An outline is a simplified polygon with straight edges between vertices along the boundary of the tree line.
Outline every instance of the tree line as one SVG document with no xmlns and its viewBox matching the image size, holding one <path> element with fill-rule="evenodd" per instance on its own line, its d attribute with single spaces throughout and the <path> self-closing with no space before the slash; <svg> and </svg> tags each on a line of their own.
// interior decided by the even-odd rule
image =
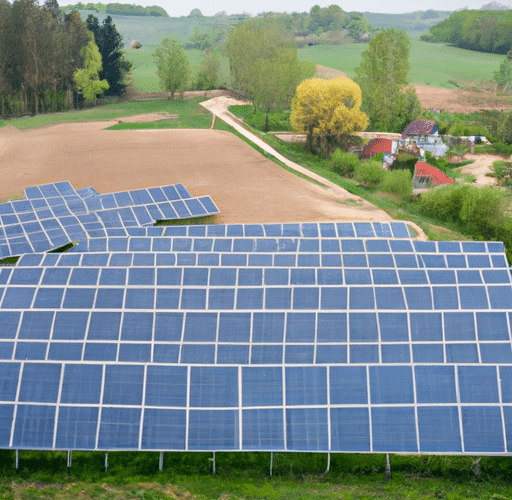
<svg viewBox="0 0 512 500">
<path fill-rule="evenodd" d="M 144 16 L 165 17 L 169 17 L 168 13 L 161 6 L 150 6 L 144 7 L 132 4 L 110 3 L 109 4 L 93 3 L 84 4 L 80 2 L 75 4 L 61 7 L 62 12 L 66 12 L 70 10 L 93 10 L 99 13 L 103 13 L 115 15 Z"/>
<path fill-rule="evenodd" d="M 512 10 L 464 10 L 453 13 L 450 17 L 430 28 L 430 33 L 420 38 L 425 41 L 450 43 L 462 48 L 479 51 L 501 54 L 507 54 L 512 48 Z"/>
<path fill-rule="evenodd" d="M 56 0 L 47 0 L 40 6 L 36 0 L 15 0 L 12 4 L 7 0 L 0 0 L 0 117 L 5 117 L 61 111 L 80 106 L 84 98 L 95 99 L 98 94 L 119 95 L 125 91 L 124 79 L 131 66 L 122 57 L 122 39 L 112 22 L 112 18 L 108 16 L 101 26 L 93 15 L 84 23 L 77 11 L 62 15 Z"/>
<path fill-rule="evenodd" d="M 28 113 L 36 114 L 42 111 L 61 111 L 73 107 L 73 75 L 77 68 L 84 68 L 84 56 L 82 51 L 90 41 L 87 27 L 76 11 L 62 18 L 56 0 L 46 0 L 43 6 L 39 6 L 36 0 L 15 0 L 12 4 L 6 0 L 0 0 L 0 112 L 2 116 L 17 116 Z"/>
</svg>

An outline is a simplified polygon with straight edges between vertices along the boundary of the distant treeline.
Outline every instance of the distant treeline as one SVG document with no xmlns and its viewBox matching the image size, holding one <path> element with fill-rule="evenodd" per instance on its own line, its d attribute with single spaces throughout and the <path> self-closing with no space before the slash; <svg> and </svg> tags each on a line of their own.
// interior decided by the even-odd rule
<svg viewBox="0 0 512 500">
<path fill-rule="evenodd" d="M 97 3 L 91 3 L 85 4 L 78 2 L 77 4 L 60 7 L 62 11 L 76 10 L 93 10 L 99 13 L 103 13 L 115 15 L 145 16 L 164 17 L 169 17 L 168 13 L 161 7 L 157 6 L 153 6 L 143 7 L 138 5 L 114 3 L 105 4 Z"/>
<path fill-rule="evenodd" d="M 422 36 L 421 39 L 425 41 L 450 43 L 462 48 L 479 51 L 501 54 L 507 54 L 512 49 L 512 10 L 464 10 L 453 13 L 449 18 L 430 28 L 430 33 Z"/>
</svg>

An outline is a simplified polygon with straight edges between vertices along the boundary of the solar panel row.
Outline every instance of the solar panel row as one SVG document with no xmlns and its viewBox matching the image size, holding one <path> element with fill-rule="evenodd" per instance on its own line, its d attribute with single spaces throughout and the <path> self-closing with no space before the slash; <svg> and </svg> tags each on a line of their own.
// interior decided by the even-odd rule
<svg viewBox="0 0 512 500">
<path fill-rule="evenodd" d="M 39 449 L 221 450 L 462 453 L 509 454 L 512 450 L 512 283 L 501 242 L 418 242 L 410 240 L 405 223 L 238 224 L 214 226 L 144 227 L 145 217 L 125 215 L 125 195 L 98 195 L 88 189 L 78 193 L 66 182 L 27 190 L 27 203 L 46 203 L 35 210 L 59 211 L 95 207 L 99 212 L 60 217 L 59 228 L 71 227 L 87 225 L 87 238 L 69 254 L 25 254 L 14 267 L 0 269 L 0 447 Z M 130 194 L 131 202 L 161 203 L 150 192 Z M 27 216 L 27 206 L 20 203 L 12 213 L 0 213 L 0 217 Z"/>
<path fill-rule="evenodd" d="M 238 450 L 463 453 L 506 453 L 512 448 L 512 367 L 452 366 L 286 367 L 217 367 L 191 366 L 30 363 L 0 364 L 3 380 L 0 410 L 0 447 L 62 449 Z"/>
<path fill-rule="evenodd" d="M 110 194 L 99 195 L 90 187 L 80 194 L 74 190 L 69 182 L 64 182 L 26 189 L 26 199 L 0 204 L 0 257 L 45 251 L 74 242 L 81 242 L 85 245 L 89 237 L 105 237 L 107 229 L 121 229 L 151 225 L 156 221 L 205 216 L 218 213 L 218 209 L 209 196 L 193 198 L 181 184 L 170 186 L 136 190 Z"/>
</svg>

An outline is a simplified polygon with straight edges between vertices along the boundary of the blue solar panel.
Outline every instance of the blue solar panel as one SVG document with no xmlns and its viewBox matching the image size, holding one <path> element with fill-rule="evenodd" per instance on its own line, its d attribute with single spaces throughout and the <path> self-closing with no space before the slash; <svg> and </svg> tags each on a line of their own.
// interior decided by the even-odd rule
<svg viewBox="0 0 512 500">
<path fill-rule="evenodd" d="M 508 453 L 512 442 L 509 430 L 512 414 L 504 404 L 512 402 L 510 320 L 512 290 L 501 243 L 411 242 L 405 223 L 339 223 L 259 224 L 152 228 L 136 227 L 171 213 L 164 210 L 174 204 L 180 216 L 208 211 L 207 199 L 194 199 L 180 186 L 101 195 L 91 191 L 75 193 L 69 185 L 59 184 L 35 190 L 19 205 L 0 205 L 0 213 L 9 237 L 0 235 L 13 249 L 51 239 L 53 244 L 75 234 L 80 243 L 70 255 L 25 255 L 13 269 L 0 269 L 0 375 L 4 381 L 4 404 L 0 406 L 0 446 L 54 449 L 269 450 L 455 453 Z M 78 222 L 90 233 L 82 237 Z"/>
</svg>

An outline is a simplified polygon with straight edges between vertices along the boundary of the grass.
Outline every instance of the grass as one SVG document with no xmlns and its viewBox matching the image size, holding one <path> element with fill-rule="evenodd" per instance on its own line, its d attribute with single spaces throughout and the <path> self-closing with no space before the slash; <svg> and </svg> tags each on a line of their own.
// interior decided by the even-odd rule
<svg viewBox="0 0 512 500">
<path fill-rule="evenodd" d="M 156 59 L 152 56 L 158 45 L 147 45 L 139 49 L 128 48 L 124 50 L 125 58 L 132 63 L 131 78 L 131 85 L 138 90 L 142 92 L 161 92 L 162 90 L 157 73 Z M 203 58 L 203 53 L 199 50 L 186 50 L 185 52 L 190 64 L 191 74 L 191 83 L 197 69 Z M 229 79 L 229 62 L 227 57 L 219 53 L 217 55 L 221 64 L 221 71 L 219 85 L 226 87 Z"/>
<path fill-rule="evenodd" d="M 73 467 L 67 472 L 65 452 L 20 451 L 19 458 L 20 470 L 14 471 L 14 451 L 2 450 L 0 454 L 2 473 L 0 480 L 0 498 L 5 499 L 45 499 L 68 500 L 75 498 L 113 500 L 135 499 L 160 500 L 168 498 L 242 500 L 264 499 L 291 500 L 314 499 L 343 499 L 347 500 L 380 499 L 430 499 L 437 498 L 450 500 L 511 498 L 510 458 L 482 457 L 482 477 L 476 478 L 473 472 L 475 457 L 420 456 L 391 455 L 392 481 L 384 481 L 385 456 L 381 454 L 332 454 L 330 472 L 324 475 L 327 462 L 327 454 L 313 453 L 278 453 L 274 455 L 274 475 L 269 477 L 270 453 L 216 453 L 217 474 L 212 476 L 211 453 L 165 453 L 163 472 L 158 472 L 158 452 L 109 452 L 109 472 L 104 471 L 104 452 L 73 452 Z"/>
<path fill-rule="evenodd" d="M 203 18 L 171 17 L 167 18 L 159 17 L 124 16 L 112 15 L 113 22 L 119 32 L 123 37 L 123 42 L 127 48 L 133 40 L 137 40 L 141 43 L 143 47 L 147 45 L 158 45 L 164 37 L 172 37 L 182 42 L 188 41 L 196 25 L 203 31 L 207 31 L 214 28 L 227 29 L 237 24 L 238 20 L 208 17 Z M 92 13 L 98 18 L 100 25 L 108 15 L 101 13 Z M 81 11 L 82 19 L 85 20 L 90 12 L 85 11 Z"/>
<path fill-rule="evenodd" d="M 498 70 L 503 56 L 462 49 L 445 44 L 432 44 L 415 39 L 411 39 L 411 46 L 409 60 L 411 67 L 408 76 L 410 83 L 439 87 L 456 88 L 453 82 L 472 82 L 492 79 L 493 72 Z M 360 65 L 362 52 L 368 48 L 368 44 L 353 44 L 337 46 L 316 46 L 303 48 L 298 50 L 298 56 L 300 60 L 307 60 L 311 62 L 346 72 L 350 78 L 355 76 L 355 69 Z"/>
<path fill-rule="evenodd" d="M 119 101 L 89 109 L 42 115 L 8 120 L 7 123 L 23 130 L 62 123 L 112 120 L 139 114 L 165 112 L 179 115 L 179 122 L 188 122 L 190 128 L 209 128 L 211 124 L 211 114 L 198 104 L 206 99 L 201 97 L 190 99 L 176 99 L 172 101 L 164 99 L 126 101 Z M 161 128 L 176 128 L 176 120 L 166 120 L 173 123 Z M 129 128 L 145 128 L 141 123 L 136 124 L 119 124 L 124 125 L 134 125 Z"/>
</svg>

